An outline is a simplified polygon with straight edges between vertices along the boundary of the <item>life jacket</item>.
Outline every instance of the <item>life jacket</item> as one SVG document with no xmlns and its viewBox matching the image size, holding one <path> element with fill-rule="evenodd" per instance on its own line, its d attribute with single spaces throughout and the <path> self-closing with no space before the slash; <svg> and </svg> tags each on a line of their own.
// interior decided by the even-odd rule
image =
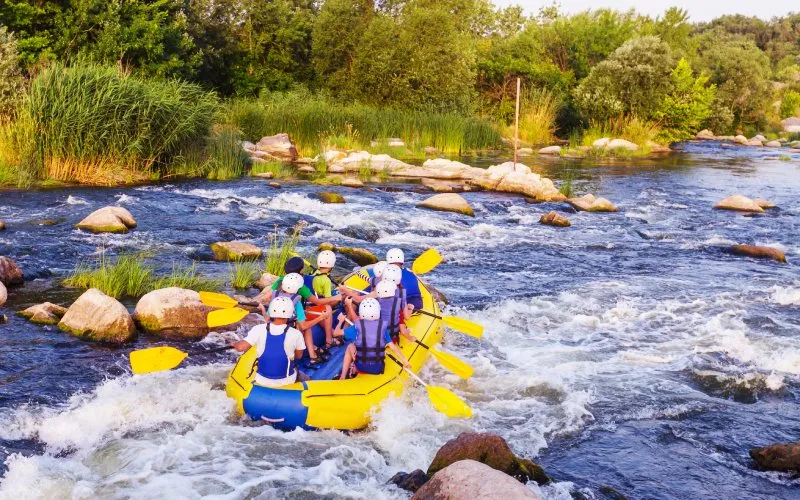
<svg viewBox="0 0 800 500">
<path fill-rule="evenodd" d="M 374 374 L 383 374 L 386 343 L 384 337 L 385 323 L 382 318 L 378 320 L 359 320 L 355 325 L 357 333 L 355 344 L 357 351 L 355 362 L 359 372 Z"/>
<path fill-rule="evenodd" d="M 310 284 L 306 284 L 312 292 L 316 297 L 317 293 L 313 286 L 314 279 L 318 276 L 324 276 L 328 278 L 331 282 L 331 287 L 332 295 L 336 295 L 336 289 L 333 285 L 333 281 L 330 277 L 330 273 L 326 273 L 320 272 L 317 268 L 311 276 L 310 275 L 311 280 Z M 304 279 L 305 281 L 305 276 Z"/>
<path fill-rule="evenodd" d="M 305 286 L 310 290 L 313 292 L 313 281 L 314 275 L 307 275 L 303 274 L 304 286 Z"/>
<path fill-rule="evenodd" d="M 405 289 L 399 288 L 393 297 L 381 298 L 377 299 L 381 308 L 381 319 L 385 321 L 389 330 L 391 335 L 394 337 L 399 334 L 400 324 L 399 317 L 405 306 L 406 300 Z"/>
<path fill-rule="evenodd" d="M 294 327 L 297 323 L 296 307 L 301 298 L 298 294 L 291 294 L 287 293 L 280 289 L 273 294 L 273 299 L 281 296 L 290 298 L 294 306 L 291 319 L 290 317 L 287 325 Z"/>
<path fill-rule="evenodd" d="M 284 346 L 285 340 L 289 325 L 287 324 L 282 334 L 278 335 L 270 335 L 270 329 L 271 323 L 266 326 L 266 337 L 264 351 L 258 359 L 257 368 L 257 373 L 263 377 L 268 379 L 277 380 L 283 379 L 291 375 L 295 372 L 292 362 L 286 354 Z"/>
</svg>

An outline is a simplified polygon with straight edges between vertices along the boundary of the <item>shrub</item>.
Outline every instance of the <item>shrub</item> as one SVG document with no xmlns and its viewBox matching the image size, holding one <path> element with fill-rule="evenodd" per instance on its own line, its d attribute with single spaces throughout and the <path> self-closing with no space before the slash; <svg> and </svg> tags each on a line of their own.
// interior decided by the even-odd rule
<svg viewBox="0 0 800 500">
<path fill-rule="evenodd" d="M 237 260 L 229 264 L 229 281 L 234 288 L 241 289 L 249 288 L 260 276 L 262 271 L 261 267 L 257 262 Z"/>
<path fill-rule="evenodd" d="M 800 93 L 793 90 L 790 90 L 785 93 L 780 105 L 779 114 L 781 119 L 800 115 Z"/>
<path fill-rule="evenodd" d="M 0 25 L 0 122 L 10 118 L 14 115 L 18 101 L 23 89 L 24 80 L 19 70 L 19 55 L 17 49 L 17 43 L 13 35 L 7 31 L 6 27 Z"/>
<path fill-rule="evenodd" d="M 551 91 L 543 88 L 531 90 L 522 101 L 519 123 L 519 138 L 523 141 L 534 144 L 546 144 L 551 142 L 556 131 L 556 121 L 562 103 L 560 97 Z M 512 137 L 514 127 L 513 123 L 506 128 L 506 135 Z"/>
<path fill-rule="evenodd" d="M 672 88 L 663 99 L 654 114 L 654 118 L 659 122 L 661 129 L 660 138 L 669 142 L 682 140 L 690 137 L 700 130 L 703 123 L 712 113 L 711 106 L 716 96 L 716 86 L 707 84 L 709 78 L 704 75 L 693 78 L 692 70 L 687 60 L 682 58 L 671 73 L 672 83 Z"/>
</svg>

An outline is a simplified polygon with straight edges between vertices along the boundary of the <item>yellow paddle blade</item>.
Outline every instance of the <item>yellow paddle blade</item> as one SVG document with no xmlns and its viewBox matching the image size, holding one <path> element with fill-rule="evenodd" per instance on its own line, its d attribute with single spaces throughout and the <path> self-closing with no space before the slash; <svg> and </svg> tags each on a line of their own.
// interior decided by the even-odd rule
<svg viewBox="0 0 800 500">
<path fill-rule="evenodd" d="M 347 281 L 349 286 L 362 290 L 366 288 L 371 285 L 369 281 L 363 276 L 359 273 L 354 273 Z"/>
<path fill-rule="evenodd" d="M 213 328 L 221 326 L 231 325 L 240 321 L 250 312 L 240 308 L 231 308 L 229 309 L 222 309 L 209 312 L 207 316 L 207 324 L 209 328 Z"/>
<path fill-rule="evenodd" d="M 415 274 L 420 275 L 426 274 L 432 270 L 442 262 L 442 257 L 434 248 L 430 248 L 421 254 L 412 264 L 412 270 Z"/>
<path fill-rule="evenodd" d="M 187 356 L 188 354 L 173 347 L 167 346 L 162 346 L 132 351 L 129 356 L 131 367 L 135 374 L 141 374 L 167 370 L 177 367 Z"/>
<path fill-rule="evenodd" d="M 219 308 L 230 308 L 238 306 L 238 301 L 224 294 L 205 291 L 199 292 L 200 298 L 204 305 Z"/>
<path fill-rule="evenodd" d="M 467 404 L 456 395 L 449 390 L 443 387 L 427 385 L 427 389 L 429 398 L 432 404 L 437 410 L 451 418 L 455 418 L 459 417 L 468 418 L 472 418 L 472 410 Z"/>
<path fill-rule="evenodd" d="M 434 349 L 430 349 L 430 353 L 447 369 L 461 378 L 466 379 L 470 378 L 474 374 L 474 369 L 468 364 L 454 355 Z"/>
<path fill-rule="evenodd" d="M 473 322 L 465 319 L 453 316 L 445 316 L 441 318 L 448 327 L 476 338 L 481 338 L 483 334 L 484 328 L 482 325 Z"/>
</svg>

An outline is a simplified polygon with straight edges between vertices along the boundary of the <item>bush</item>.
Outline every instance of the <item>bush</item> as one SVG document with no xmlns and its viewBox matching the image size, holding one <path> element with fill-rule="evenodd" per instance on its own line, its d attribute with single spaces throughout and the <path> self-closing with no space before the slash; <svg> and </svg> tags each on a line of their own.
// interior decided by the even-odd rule
<svg viewBox="0 0 800 500">
<path fill-rule="evenodd" d="M 654 118 L 659 122 L 661 129 L 660 139 L 670 142 L 682 140 L 692 137 L 700 130 L 703 123 L 712 113 L 711 106 L 716 96 L 716 85 L 707 85 L 708 77 L 704 75 L 694 78 L 688 61 L 682 58 L 671 74 L 672 82 L 672 88 L 661 102 L 659 107 L 654 114 Z"/>
<path fill-rule="evenodd" d="M 85 65 L 70 67 L 56 64 L 41 72 L 32 82 L 30 91 L 23 101 L 19 123 L 22 130 L 26 124 L 35 131 L 31 139 L 35 156 L 24 160 L 21 165 L 31 178 L 81 182 L 93 184 L 110 184 L 145 179 L 166 169 L 170 161 L 199 138 L 207 137 L 217 106 L 216 97 L 194 85 L 172 80 L 147 80 L 120 73 L 116 68 Z"/>
<path fill-rule="evenodd" d="M 793 90 L 788 90 L 785 94 L 780 104 L 779 115 L 781 119 L 800 115 L 800 93 Z"/>
<path fill-rule="evenodd" d="M 560 97 L 547 89 L 532 89 L 522 102 L 519 123 L 519 138 L 526 142 L 539 145 L 551 143 L 556 131 L 556 121 L 561 105 Z M 506 127 L 506 136 L 513 137 L 513 124 Z"/>
<path fill-rule="evenodd" d="M 6 27 L 0 26 L 0 122 L 9 119 L 14 115 L 18 101 L 23 89 L 24 80 L 19 70 L 19 55 L 17 49 L 17 43 L 13 35 L 7 31 Z"/>
</svg>

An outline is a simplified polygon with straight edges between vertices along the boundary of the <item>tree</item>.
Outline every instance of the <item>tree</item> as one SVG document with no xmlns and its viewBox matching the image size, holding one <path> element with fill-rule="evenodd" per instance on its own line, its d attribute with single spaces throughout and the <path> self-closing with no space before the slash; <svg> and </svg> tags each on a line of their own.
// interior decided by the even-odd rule
<svg viewBox="0 0 800 500">
<path fill-rule="evenodd" d="M 17 43 L 13 35 L 9 33 L 5 27 L 0 26 L 0 124 L 6 118 L 14 114 L 16 104 L 23 86 L 23 78 L 19 69 L 19 55 L 17 49 Z"/>
<path fill-rule="evenodd" d="M 694 78 L 690 63 L 682 57 L 671 74 L 672 87 L 668 94 L 664 97 L 653 116 L 657 120 L 662 131 L 661 137 L 668 141 L 676 141 L 689 138 L 699 131 L 703 123 L 711 114 L 711 106 L 716 95 L 716 87 L 708 84 L 709 76 L 703 75 Z"/>
<path fill-rule="evenodd" d="M 587 78 L 583 80 L 575 91 L 575 99 L 579 108 L 589 120 L 603 121 L 623 115 L 633 115 L 645 119 L 650 119 L 672 86 L 671 73 L 674 66 L 674 60 L 671 49 L 657 37 L 646 36 L 631 39 L 614 52 L 610 57 L 593 68 Z"/>
</svg>

